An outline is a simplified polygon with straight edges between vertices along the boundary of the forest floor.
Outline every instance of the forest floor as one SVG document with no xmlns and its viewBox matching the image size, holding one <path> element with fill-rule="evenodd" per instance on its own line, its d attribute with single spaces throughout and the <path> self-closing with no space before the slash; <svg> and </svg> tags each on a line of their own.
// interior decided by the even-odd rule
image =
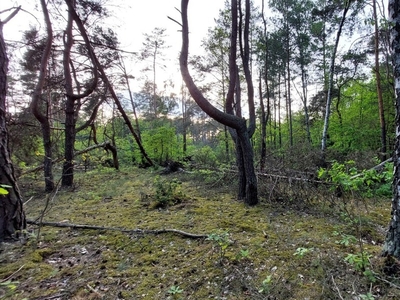
<svg viewBox="0 0 400 300">
<path fill-rule="evenodd" d="M 0 251 L 0 299 L 236 299 L 400 299 L 400 273 L 396 262 L 389 262 L 380 256 L 385 233 L 390 217 L 390 199 L 367 199 L 337 198 L 324 187 L 311 186 L 295 187 L 289 182 L 268 181 L 260 177 L 260 204 L 251 208 L 236 200 L 233 174 L 229 173 L 197 172 L 160 175 L 160 170 L 126 169 L 119 171 L 104 168 L 76 174 L 74 188 L 45 196 L 40 178 L 22 177 L 19 182 L 24 195 L 27 219 L 37 222 L 45 209 L 42 222 L 68 223 L 133 230 L 129 232 L 105 229 L 93 230 L 47 226 L 28 225 L 29 239 L 24 243 L 2 243 Z M 174 229 L 207 237 L 194 238 L 175 232 L 158 233 L 143 232 L 134 229 L 149 230 Z M 297 188 L 302 192 L 292 192 Z"/>
</svg>

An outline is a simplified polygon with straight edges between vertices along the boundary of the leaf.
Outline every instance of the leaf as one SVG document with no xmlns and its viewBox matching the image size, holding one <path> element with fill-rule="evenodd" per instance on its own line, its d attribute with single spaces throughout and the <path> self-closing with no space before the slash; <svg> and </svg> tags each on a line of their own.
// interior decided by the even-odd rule
<svg viewBox="0 0 400 300">
<path fill-rule="evenodd" d="M 5 189 L 1 187 L 0 188 L 0 195 L 6 195 L 10 193 Z"/>
</svg>

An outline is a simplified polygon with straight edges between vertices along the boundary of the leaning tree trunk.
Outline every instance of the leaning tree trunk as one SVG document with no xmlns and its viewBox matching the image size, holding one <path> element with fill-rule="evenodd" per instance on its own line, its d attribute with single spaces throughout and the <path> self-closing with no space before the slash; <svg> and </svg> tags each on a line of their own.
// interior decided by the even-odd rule
<svg viewBox="0 0 400 300">
<path fill-rule="evenodd" d="M 38 80 L 32 97 L 32 101 L 30 107 L 33 114 L 41 124 L 43 144 L 45 153 L 44 160 L 44 170 L 45 192 L 52 192 L 54 188 L 52 157 L 52 151 L 51 130 L 49 118 L 49 108 L 44 115 L 40 110 L 40 103 L 46 78 L 48 61 L 50 56 L 53 39 L 52 27 L 45 0 L 40 0 L 46 25 L 47 31 L 47 37 L 45 47 L 42 54 Z"/>
<path fill-rule="evenodd" d="M 246 182 L 245 189 L 245 197 L 241 197 L 241 190 L 239 193 L 239 198 L 242 198 L 247 205 L 255 205 L 258 203 L 257 178 L 254 169 L 254 165 L 253 151 L 250 139 L 255 127 L 255 120 L 251 117 L 255 115 L 251 110 L 254 109 L 254 99 L 251 99 L 252 94 L 248 93 L 249 99 L 249 103 L 250 121 L 249 128 L 247 128 L 246 120 L 233 114 L 228 110 L 233 110 L 233 101 L 237 69 L 236 64 L 236 54 L 237 46 L 236 42 L 237 32 L 237 0 L 232 0 L 231 4 L 232 20 L 231 49 L 231 54 L 229 59 L 230 79 L 230 86 L 228 92 L 226 104 L 227 108 L 226 113 L 218 109 L 207 100 L 194 82 L 188 68 L 189 32 L 187 10 L 189 0 L 181 0 L 182 27 L 182 48 L 180 56 L 180 68 L 183 79 L 189 91 L 193 98 L 202 110 L 215 120 L 235 130 L 237 134 L 237 141 L 242 149 L 243 166 L 244 166 L 243 174 Z M 246 74 L 246 80 L 249 85 L 249 74 Z M 246 2 L 246 7 L 249 5 Z"/>
<path fill-rule="evenodd" d="M 88 50 L 89 55 L 93 64 L 96 68 L 96 80 L 97 78 L 97 72 L 99 72 L 103 81 L 105 85 L 108 89 L 115 103 L 125 122 L 132 134 L 139 147 L 139 149 L 142 155 L 147 162 L 149 167 L 155 165 L 147 154 L 138 135 L 135 131 L 129 118 L 125 112 L 110 81 L 92 48 L 90 41 L 85 29 L 82 21 L 75 10 L 70 0 L 66 0 L 69 9 L 69 13 L 71 17 L 75 22 L 83 39 L 86 46 Z"/>
<path fill-rule="evenodd" d="M 3 33 L 3 27 L 5 23 L 9 21 L 12 17 L 16 15 L 20 8 L 18 8 L 7 18 L 3 21 L 0 21 L 0 184 L 9 186 L 7 195 L 0 195 L 0 242 L 6 239 L 14 238 L 18 236 L 18 233 L 26 228 L 26 222 L 23 207 L 22 199 L 16 180 L 10 154 L 8 142 L 8 132 L 6 126 L 6 106 L 7 82 L 8 60 Z"/>
<path fill-rule="evenodd" d="M 326 103 L 324 122 L 322 137 L 321 144 L 321 159 L 323 164 L 325 164 L 326 158 L 327 143 L 329 126 L 330 117 L 332 100 L 333 84 L 335 68 L 335 60 L 339 42 L 341 34 L 346 18 L 347 13 L 350 8 L 351 2 L 350 0 L 345 2 L 345 6 L 343 10 L 342 16 L 337 33 L 334 47 L 332 53 L 329 71 L 328 89 Z"/>
<path fill-rule="evenodd" d="M 392 24 L 391 33 L 391 46 L 393 58 L 395 90 L 395 102 L 396 116 L 395 123 L 396 129 L 395 146 L 393 159 L 394 165 L 393 193 L 392 206 L 392 216 L 383 249 L 383 256 L 393 256 L 400 260 L 400 14 L 399 10 L 400 2 L 399 0 L 389 0 L 389 23 Z"/>
</svg>

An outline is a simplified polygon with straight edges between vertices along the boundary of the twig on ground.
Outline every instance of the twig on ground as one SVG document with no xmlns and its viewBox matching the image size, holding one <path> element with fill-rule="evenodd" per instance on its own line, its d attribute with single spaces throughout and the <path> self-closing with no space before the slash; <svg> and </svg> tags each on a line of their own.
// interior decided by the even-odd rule
<svg viewBox="0 0 400 300">
<path fill-rule="evenodd" d="M 59 227 L 77 229 L 101 230 L 116 231 L 122 232 L 130 234 L 151 234 L 155 235 L 167 233 L 172 233 L 183 236 L 188 238 L 197 239 L 205 238 L 209 235 L 199 234 L 194 234 L 186 232 L 181 230 L 173 229 L 160 229 L 156 230 L 142 229 L 130 229 L 111 227 L 107 227 L 91 225 L 75 224 L 68 223 L 50 222 L 40 222 L 31 220 L 27 220 L 27 223 L 32 225 L 45 226 Z"/>
<path fill-rule="evenodd" d="M 344 299 L 341 294 L 339 289 L 338 286 L 337 286 L 333 276 L 332 274 L 331 278 L 332 276 L 332 280 L 335 287 L 337 291 L 340 298 L 340 299 L 344 300 Z"/>
<path fill-rule="evenodd" d="M 104 297 L 104 295 L 97 291 L 92 287 L 88 284 L 87 283 L 87 287 L 93 292 L 102 298 Z"/>
<path fill-rule="evenodd" d="M 24 267 L 26 265 L 22 265 L 19 269 L 6 278 L 0 281 L 0 283 L 8 281 L 10 279 Z"/>
<path fill-rule="evenodd" d="M 400 290 L 400 286 L 397 285 L 381 277 L 376 275 L 377 274 L 374 274 L 375 278 L 376 278 L 390 285 L 395 288 Z"/>
</svg>

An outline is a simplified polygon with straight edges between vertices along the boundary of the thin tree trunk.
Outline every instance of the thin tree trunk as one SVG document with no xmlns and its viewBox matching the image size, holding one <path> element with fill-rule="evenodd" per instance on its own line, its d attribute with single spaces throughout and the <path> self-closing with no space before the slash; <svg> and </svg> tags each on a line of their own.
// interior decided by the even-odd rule
<svg viewBox="0 0 400 300">
<path fill-rule="evenodd" d="M 323 130 L 322 136 L 321 147 L 321 159 L 324 164 L 326 157 L 327 141 L 329 125 L 331 109 L 332 97 L 333 84 L 335 68 L 335 63 L 336 55 L 342 30 L 345 22 L 347 13 L 353 0 L 345 0 L 345 6 L 343 10 L 342 16 L 337 33 L 334 47 L 332 53 L 329 71 L 328 90 L 327 97 L 325 114 Z"/>
<path fill-rule="evenodd" d="M 0 242 L 5 240 L 17 238 L 22 230 L 26 229 L 26 222 L 22 199 L 17 183 L 12 162 L 11 161 L 11 154 L 9 150 L 8 137 L 8 131 L 6 125 L 6 107 L 7 85 L 8 60 L 3 33 L 3 26 L 17 14 L 21 7 L 17 7 L 4 21 L 0 21 L 0 184 L 9 186 L 7 195 L 2 195 L 0 203 Z"/>
<path fill-rule="evenodd" d="M 380 121 L 381 133 L 381 151 L 380 155 L 381 161 L 385 161 L 387 157 L 387 141 L 386 126 L 383 100 L 381 84 L 380 68 L 379 57 L 379 35 L 378 22 L 376 6 L 376 0 L 373 0 L 373 12 L 375 23 L 374 21 L 375 32 L 374 36 L 375 50 L 375 69 L 376 83 L 378 99 L 379 117 Z"/>
<path fill-rule="evenodd" d="M 123 75 L 125 79 L 127 86 L 133 113 L 134 115 L 136 130 L 139 139 L 141 142 L 141 133 L 138 118 L 136 110 L 136 105 L 135 105 L 133 97 L 132 92 L 129 81 L 129 79 L 125 66 L 123 59 L 120 57 L 121 64 L 121 68 L 123 72 Z"/>
<path fill-rule="evenodd" d="M 92 82 L 88 88 L 82 93 L 74 94 L 72 79 L 72 74 L 75 74 L 71 60 L 71 50 L 74 42 L 72 33 L 73 23 L 74 1 L 75 0 L 65 0 L 69 9 L 67 25 L 65 32 L 65 41 L 63 62 L 66 94 L 65 113 L 65 142 L 63 172 L 61 184 L 64 187 L 70 187 L 73 185 L 74 173 L 74 163 L 73 163 L 75 139 L 76 139 L 76 124 L 80 106 L 80 99 L 87 97 L 94 91 L 97 86 L 98 80 L 98 73 L 96 69 L 95 59 L 90 45 L 87 45 L 90 59 L 93 66 L 93 73 L 94 77 Z M 76 80 L 75 80 L 78 85 L 80 83 Z"/>
<path fill-rule="evenodd" d="M 260 169 L 263 173 L 265 167 L 266 157 L 266 147 L 267 129 L 267 125 L 270 113 L 270 94 L 268 82 L 268 71 L 269 63 L 268 50 L 267 29 L 267 25 L 264 13 L 264 0 L 262 2 L 262 12 L 261 14 L 263 22 L 263 30 L 265 42 L 264 47 L 265 45 L 264 80 L 266 88 L 267 104 L 267 113 L 265 110 L 265 106 L 263 101 L 262 80 L 262 73 L 260 70 L 259 87 L 260 102 L 261 114 L 261 150 L 260 165 Z"/>
<path fill-rule="evenodd" d="M 52 148 L 50 119 L 49 110 L 46 110 L 46 116 L 39 110 L 39 102 L 43 93 L 43 89 L 46 78 L 48 61 L 50 57 L 53 38 L 52 26 L 46 4 L 44 0 L 40 0 L 47 31 L 47 36 L 45 48 L 42 54 L 41 62 L 38 81 L 34 90 L 30 107 L 31 110 L 36 119 L 41 123 L 42 135 L 44 150 L 45 153 L 44 158 L 44 170 L 45 192 L 51 192 L 54 188 L 54 180 L 52 170 Z M 50 96 L 49 98 L 48 97 L 50 103 Z"/>
<path fill-rule="evenodd" d="M 263 172 L 265 167 L 266 153 L 266 129 L 267 123 L 265 109 L 263 101 L 262 84 L 261 72 L 260 71 L 259 86 L 260 104 L 261 114 L 260 118 L 261 132 L 261 143 L 260 164 L 260 171 Z"/>
</svg>

